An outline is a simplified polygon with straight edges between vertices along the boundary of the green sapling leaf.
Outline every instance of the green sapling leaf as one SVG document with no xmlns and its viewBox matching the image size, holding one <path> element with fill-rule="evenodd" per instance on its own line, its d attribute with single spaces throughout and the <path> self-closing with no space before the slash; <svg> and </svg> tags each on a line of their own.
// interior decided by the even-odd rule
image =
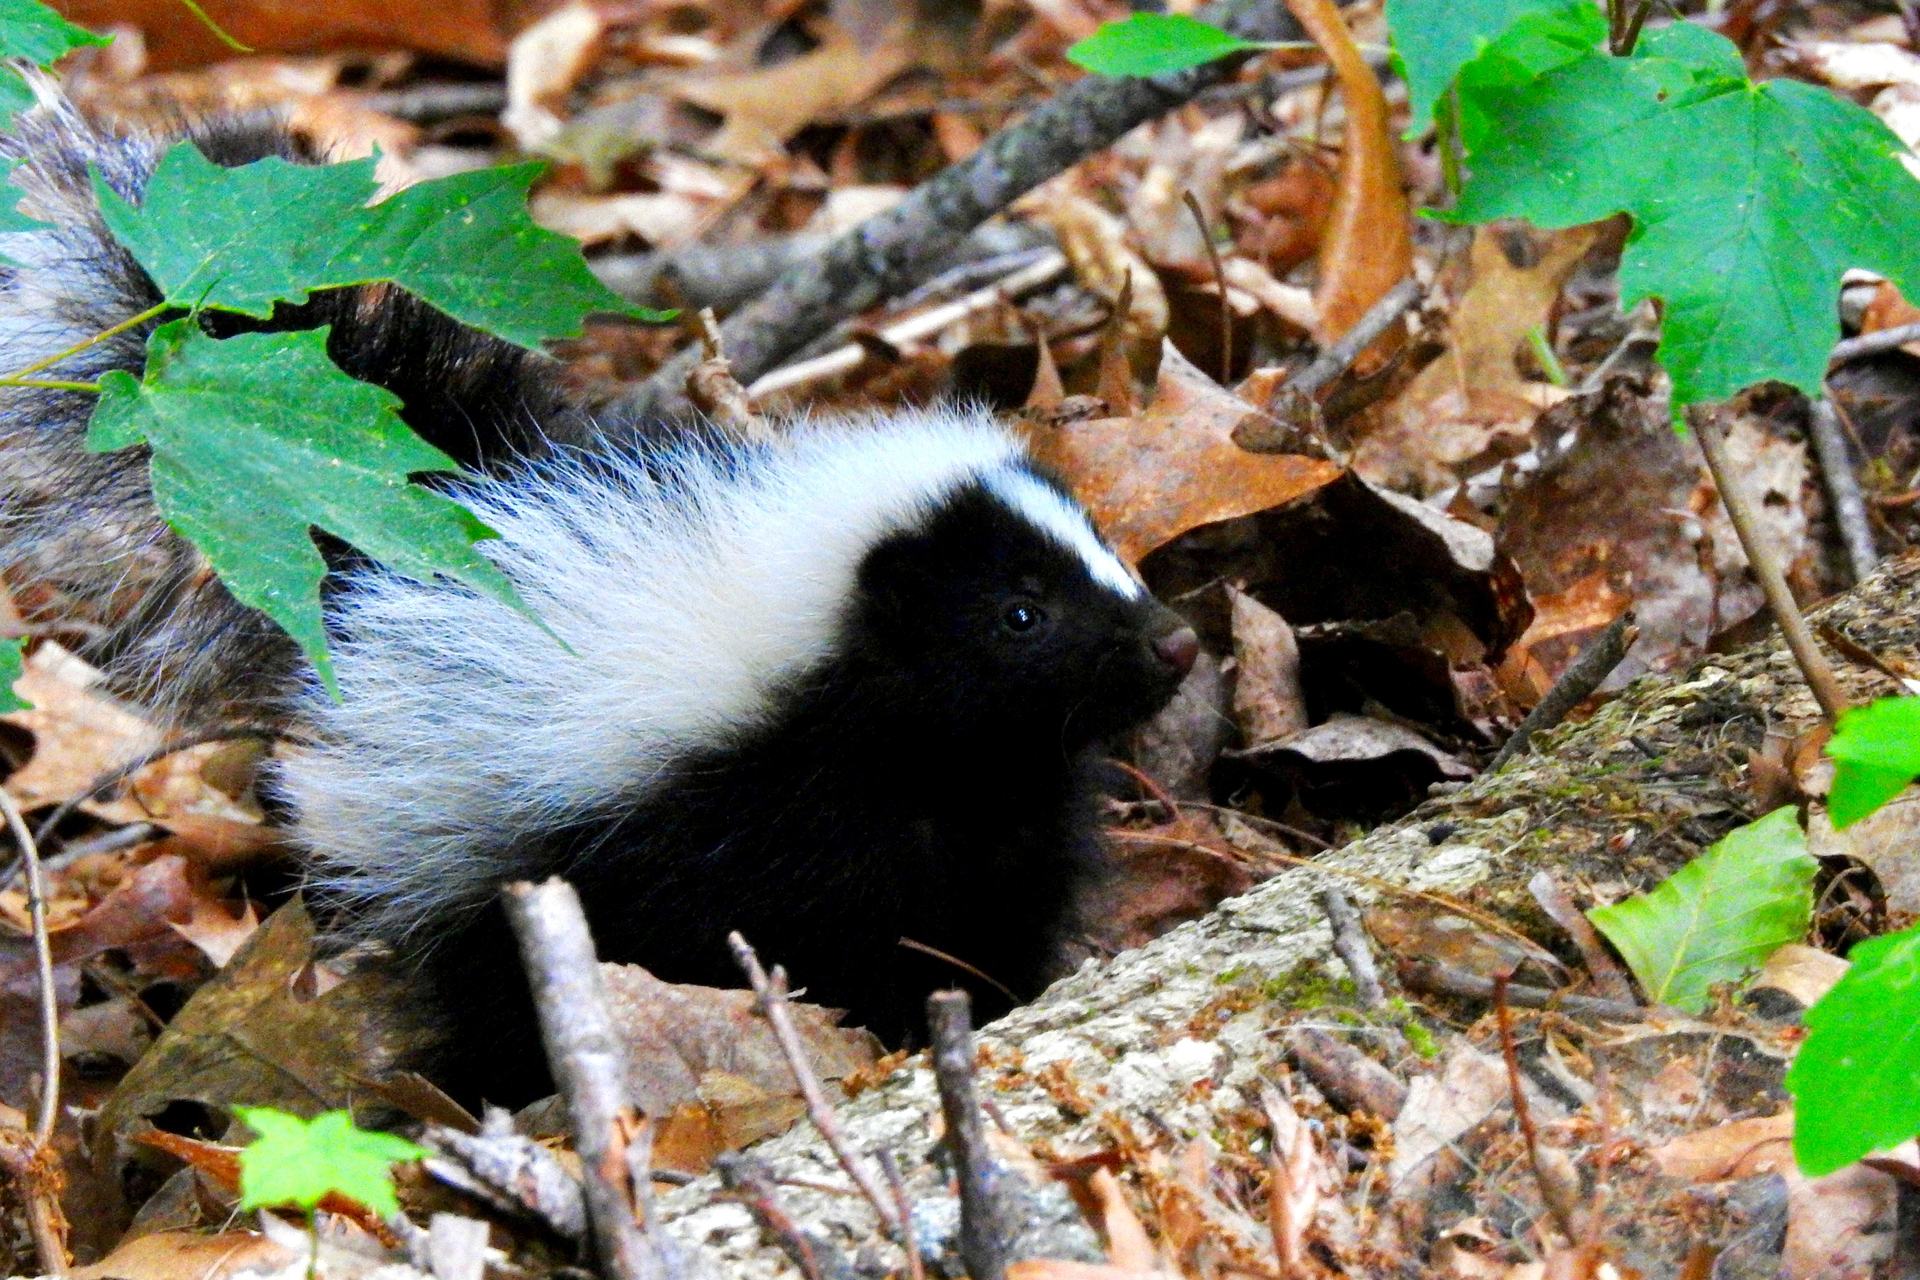
<svg viewBox="0 0 1920 1280">
<path fill-rule="evenodd" d="M 0 639 L 0 714 L 30 709 L 32 705 L 19 697 L 14 686 L 23 673 L 23 659 L 21 641 L 14 638 Z"/>
<path fill-rule="evenodd" d="M 1784 1083 L 1795 1099 L 1794 1154 L 1801 1171 L 1810 1178 L 1830 1173 L 1872 1152 L 1892 1147 L 1920 1132 L 1920 929 L 1909 930 L 1860 942 L 1849 952 L 1850 967 L 1836 985 L 1803 1015 L 1807 1033 Z"/>
<path fill-rule="evenodd" d="M 1909 296 L 1920 296 L 1920 183 L 1901 165 L 1904 146 L 1872 113 L 1824 89 L 1783 79 L 1756 84 L 1748 80 L 1737 48 L 1722 36 L 1685 21 L 1646 34 L 1628 59 L 1591 49 L 1538 74 L 1514 76 L 1511 46 L 1503 38 L 1460 70 L 1461 130 L 1470 176 L 1449 219 L 1476 222 L 1515 216 L 1549 228 L 1588 223 L 1625 210 L 1635 222 L 1619 268 L 1622 307 L 1657 297 L 1664 305 L 1661 359 L 1673 381 L 1675 411 L 1692 402 L 1719 400 L 1757 382 L 1776 378 L 1818 396 L 1829 353 L 1840 332 L 1835 297 L 1842 272 L 1859 267 L 1885 275 Z"/>
<path fill-rule="evenodd" d="M 309 1214 L 328 1194 L 338 1194 L 366 1206 L 385 1220 L 400 1211 L 391 1171 L 394 1164 L 420 1159 L 429 1153 L 397 1135 L 359 1130 L 346 1110 L 326 1112 L 310 1121 L 271 1108 L 236 1107 L 236 1115 L 260 1136 L 239 1154 L 242 1209 L 291 1206 Z"/>
<path fill-rule="evenodd" d="M 36 0 L 0 0 L 0 58 L 18 58 L 45 67 L 76 48 L 84 46 L 103 46 L 111 43 L 111 37 L 91 32 L 68 21 L 52 9 Z"/>
<path fill-rule="evenodd" d="M 1867 816 L 1894 797 L 1920 775 L 1920 697 L 1886 698 L 1842 713 L 1825 751 L 1837 764 L 1828 799 L 1829 816 L 1836 828 L 1843 828 Z"/>
<path fill-rule="evenodd" d="M 606 288 L 588 269 L 575 240 L 535 225 L 527 211 L 526 193 L 542 166 L 535 164 L 486 169 L 420 183 L 370 206 L 376 188 L 373 159 L 330 165 L 299 165 L 272 156 L 234 169 L 217 165 L 183 142 L 164 154 L 138 207 L 119 197 L 95 174 L 94 185 L 107 226 L 148 271 L 173 305 L 231 310 L 265 318 L 279 301 L 303 302 L 312 290 L 390 280 L 462 322 L 530 348 L 548 339 L 578 335 L 586 315 L 604 311 L 660 320 L 664 314 L 632 306 Z"/>
<path fill-rule="evenodd" d="M 150 338 L 144 378 L 117 371 L 105 375 L 86 441 L 97 452 L 148 444 L 153 495 L 165 520 L 199 547 L 235 598 L 268 614 L 302 646 L 330 691 L 339 696 L 327 650 L 318 588 L 327 568 L 310 534 L 317 526 L 398 572 L 421 580 L 443 574 L 526 613 L 512 585 L 473 545 L 494 533 L 452 499 L 409 482 L 410 474 L 457 470 L 453 460 L 415 435 L 398 417 L 396 396 L 343 374 L 326 355 L 327 329 L 209 339 L 190 318 L 160 326 Z"/>
<path fill-rule="evenodd" d="M 1097 32 L 1067 49 L 1066 59 L 1092 73 L 1109 76 L 1147 77 L 1183 71 L 1235 53 L 1266 48 L 1186 15 L 1137 12 L 1125 19 L 1103 25 Z"/>
<path fill-rule="evenodd" d="M 1804 936 L 1811 914 L 1810 888 L 1818 864 L 1810 855 L 1795 811 L 1790 805 L 1735 830 L 1648 893 L 1587 912 L 1589 918 L 1623 956 L 1649 999 L 1695 1013 L 1705 1009 L 1711 986 L 1740 979 L 1775 950 Z"/>
<path fill-rule="evenodd" d="M 1560 15 L 1566 13 L 1597 19 L 1599 39 L 1606 35 L 1606 23 L 1590 0 L 1387 0 L 1385 13 L 1395 51 L 1403 67 L 1412 115 L 1408 136 L 1418 136 L 1431 126 L 1433 107 L 1465 64 L 1477 57 L 1522 18 L 1533 14 Z"/>
</svg>

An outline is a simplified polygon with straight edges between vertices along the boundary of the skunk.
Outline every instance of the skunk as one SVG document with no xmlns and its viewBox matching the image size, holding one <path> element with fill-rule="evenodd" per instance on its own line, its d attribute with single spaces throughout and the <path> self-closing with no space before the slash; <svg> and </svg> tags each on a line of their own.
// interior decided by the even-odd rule
<svg viewBox="0 0 1920 1280">
<path fill-rule="evenodd" d="M 603 959 L 639 963 L 667 981 L 738 985 L 725 935 L 737 929 L 818 1001 L 895 1044 L 914 1041 L 928 990 L 963 984 L 991 1014 L 1045 986 L 1102 864 L 1096 817 L 1102 745 L 1162 707 L 1196 658 L 1196 634 L 1130 575 L 1058 482 L 1033 465 L 1017 438 L 974 409 L 938 409 L 789 424 L 773 443 L 745 443 L 709 429 L 596 431 L 562 393 L 552 362 L 473 333 L 392 289 L 356 288 L 281 310 L 269 328 L 333 322 L 333 354 L 353 373 L 403 394 L 410 424 L 472 468 L 447 487 L 500 536 L 481 544 L 541 623 L 451 581 L 414 581 L 338 551 L 325 605 L 343 701 L 333 702 L 270 623 L 236 603 L 153 511 L 140 455 L 83 452 L 86 397 L 11 390 L 0 401 L 0 574 L 37 623 L 88 622 L 79 646 L 118 682 L 186 725 L 245 716 L 295 728 L 304 744 L 284 753 L 267 784 L 288 807 L 314 890 L 344 942 L 418 977 L 422 1016 L 443 1034 L 438 1075 L 464 1095 L 523 1101 L 544 1083 L 524 980 L 496 897 L 501 882 L 563 873 L 579 888 Z M 0 238 L 15 267 L 0 273 L 0 365 L 18 368 L 153 305 L 154 287 L 102 230 L 83 176 L 88 163 L 135 200 L 160 146 L 96 135 L 58 106 L 39 110 L 5 146 L 20 157 L 30 207 L 59 230 Z M 138 331 L 58 366 L 67 377 L 141 367 Z M 284 139 L 208 133 L 201 147 L 224 163 L 291 151 Z"/>
</svg>

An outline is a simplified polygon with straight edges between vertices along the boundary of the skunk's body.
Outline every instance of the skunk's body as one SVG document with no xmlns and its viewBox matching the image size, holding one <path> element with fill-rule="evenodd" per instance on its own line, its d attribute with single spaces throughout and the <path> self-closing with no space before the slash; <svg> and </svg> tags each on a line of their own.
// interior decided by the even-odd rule
<svg viewBox="0 0 1920 1280">
<path fill-rule="evenodd" d="M 952 964 L 900 946 L 901 938 L 946 953 L 1026 998 L 1044 986 L 1073 918 L 1074 893 L 1098 867 L 1091 772 L 1100 742 L 1155 712 L 1193 661 L 1194 635 L 1138 586 L 1059 487 L 1033 469 L 1016 441 L 976 412 L 934 411 L 793 427 L 776 445 L 746 445 L 692 430 L 625 447 L 551 448 L 545 432 L 581 438 L 541 359 L 477 336 L 389 290 L 326 295 L 275 323 L 333 318 L 336 359 L 407 397 L 416 429 L 492 474 L 459 482 L 458 493 L 502 537 L 483 546 L 565 648 L 521 615 L 450 582 L 419 583 L 363 564 L 336 574 L 328 605 L 343 704 L 320 692 L 270 625 L 234 603 L 154 515 L 138 457 L 82 454 L 85 397 L 12 394 L 0 407 L 0 573 L 29 600 L 44 582 L 107 624 L 91 652 L 133 688 L 192 701 L 184 709 L 292 722 L 313 742 L 284 761 L 273 784 L 291 804 L 321 898 L 338 911 L 345 936 L 372 940 L 424 975 L 460 1084 L 498 1099 L 531 1094 L 541 1076 L 526 998 L 495 896 L 502 880 L 564 873 L 581 889 L 603 958 L 639 963 L 670 981 L 736 984 L 724 936 L 737 928 L 810 994 L 893 1040 L 912 1038 L 926 991 L 959 982 L 991 1009 L 1006 1002 Z M 27 136 L 30 188 L 62 223 L 58 248 L 0 283 L 0 364 L 12 369 L 151 305 L 151 285 L 102 235 L 75 177 L 90 158 L 135 195 L 156 148 L 97 139 L 58 118 Z M 140 366 L 132 342 L 98 348 L 63 374 Z M 54 300 L 59 333 L 30 333 L 20 310 L 28 297 Z M 86 493 L 91 527 L 64 531 L 75 493 Z"/>
</svg>

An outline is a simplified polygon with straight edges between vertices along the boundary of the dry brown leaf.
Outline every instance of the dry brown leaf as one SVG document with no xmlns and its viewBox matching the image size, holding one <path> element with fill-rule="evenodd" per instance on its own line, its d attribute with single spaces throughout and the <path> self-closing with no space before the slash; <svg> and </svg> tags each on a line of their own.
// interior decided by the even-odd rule
<svg viewBox="0 0 1920 1280">
<path fill-rule="evenodd" d="M 1185 202 L 1189 192 L 1199 204 L 1209 228 L 1220 224 L 1223 182 L 1229 159 L 1239 143 L 1244 123 L 1237 112 L 1209 119 L 1190 106 L 1149 127 L 1153 140 L 1146 167 L 1126 200 L 1126 219 L 1144 256 L 1156 266 L 1173 270 L 1194 279 L 1212 279 L 1211 257 L 1199 226 Z"/>
<path fill-rule="evenodd" d="M 1380 83 L 1362 57 L 1334 0 L 1288 0 L 1288 7 L 1328 57 L 1341 88 L 1347 118 L 1346 137 L 1336 190 L 1319 256 L 1320 280 L 1315 299 L 1320 322 L 1315 337 L 1324 346 L 1347 332 L 1382 296 L 1409 274 L 1412 264 L 1411 219 L 1398 162 L 1398 142 Z"/>
<path fill-rule="evenodd" d="M 693 239 L 703 223 L 704 210 L 685 194 L 664 192 L 597 195 L 549 189 L 537 193 L 528 204 L 534 220 L 544 227 L 572 237 L 587 247 L 626 237 L 636 237 L 655 249 L 672 248 Z"/>
<path fill-rule="evenodd" d="M 197 896 L 193 903 L 191 916 L 185 923 L 172 923 L 172 928 L 201 951 L 216 968 L 224 967 L 258 927 L 259 921 L 252 902 L 246 901 L 237 917 L 223 902 Z"/>
<path fill-rule="evenodd" d="M 1145 1228 L 1127 1200 L 1118 1180 L 1109 1169 L 1095 1169 L 1089 1180 L 1089 1188 L 1100 1205 L 1102 1234 L 1106 1237 L 1110 1261 L 1115 1269 L 1125 1273 L 1146 1274 L 1156 1270 L 1159 1257 Z"/>
<path fill-rule="evenodd" d="M 1898 1231 L 1899 1186 L 1893 1175 L 1858 1163 L 1821 1178 L 1808 1180 L 1790 1171 L 1786 1238 L 1777 1274 L 1783 1280 L 1865 1280 L 1885 1274 L 1895 1250 Z M 1915 1144 L 1909 1141 L 1889 1155 L 1911 1159 Z"/>
<path fill-rule="evenodd" d="M 1615 584 L 1606 570 L 1598 569 L 1555 591 L 1528 594 L 1534 609 L 1534 619 L 1503 660 L 1498 673 L 1502 687 L 1520 706 L 1530 706 L 1539 700 L 1596 635 L 1633 605 L 1632 596 Z"/>
<path fill-rule="evenodd" d="M 1753 987 L 1771 987 L 1784 992 L 1805 1006 L 1812 1006 L 1845 974 L 1849 966 L 1848 960 L 1816 948 L 1794 943 L 1779 948 L 1766 961 L 1752 983 Z"/>
<path fill-rule="evenodd" d="M 1831 855 L 1852 856 L 1873 869 L 1885 890 L 1888 911 L 1920 914 L 1920 791 L 1910 789 L 1871 814 L 1837 833 L 1824 807 L 1818 805 L 1810 812 L 1808 826 L 1809 849 L 1817 858 Z"/>
<path fill-rule="evenodd" d="M 1163 338 L 1170 320 L 1169 302 L 1158 276 L 1130 243 L 1125 223 L 1091 200 L 1074 192 L 1067 176 L 1040 187 L 1014 204 L 1014 211 L 1053 232 L 1079 283 L 1115 305 L 1128 298 L 1123 330 L 1128 348 L 1152 350 Z"/>
<path fill-rule="evenodd" d="M 1245 867 L 1224 848 L 1216 850 L 1218 839 L 1205 818 L 1185 814 L 1178 820 L 1150 830 L 1120 829 L 1112 833 L 1111 867 L 1082 908 L 1088 937 L 1108 955 L 1141 946 L 1181 924 L 1204 917 L 1221 902 L 1248 890 L 1254 881 Z"/>
<path fill-rule="evenodd" d="M 558 133 L 563 123 L 558 108 L 581 75 L 590 67 L 608 23 L 595 5 L 577 0 L 554 10 L 517 35 L 508 49 L 506 75 L 507 104 L 500 121 L 526 150 L 538 150 Z"/>
<path fill-rule="evenodd" d="M 1568 276 L 1597 235 L 1594 227 L 1577 227 L 1550 234 L 1532 265 L 1514 266 L 1503 247 L 1503 230 L 1493 227 L 1477 228 L 1470 259 L 1471 279 L 1450 317 L 1447 352 L 1416 375 L 1412 383 L 1383 410 L 1378 424 L 1355 450 L 1354 465 L 1363 476 L 1395 488 L 1429 494 L 1524 449 L 1533 419 L 1565 393 L 1554 387 L 1523 378 L 1513 357 L 1532 329 L 1544 326 Z"/>
<path fill-rule="evenodd" d="M 1234 712 L 1248 750 L 1280 743 L 1307 729 L 1309 722 L 1305 696 L 1300 683 L 1300 657 L 1293 631 L 1278 613 L 1229 584 L 1235 663 Z"/>
<path fill-rule="evenodd" d="M 1065 478 L 1124 560 L 1133 563 L 1180 534 L 1199 526 L 1281 505 L 1330 483 L 1341 471 L 1334 463 L 1299 456 L 1250 453 L 1232 442 L 1233 428 L 1261 411 L 1223 389 L 1165 343 L 1154 399 L 1137 417 L 1092 419 L 1035 429 L 1034 444 L 1037 455 Z"/>
<path fill-rule="evenodd" d="M 1875 293 L 1862 314 L 1859 330 L 1864 334 L 1920 322 L 1920 310 L 1907 301 L 1891 281 L 1882 280 L 1876 288 Z M 1911 342 L 1904 345 L 1899 349 L 1913 355 L 1920 355 L 1920 342 Z"/>
<path fill-rule="evenodd" d="M 34 754 L 25 766 L 6 779 L 6 788 L 25 808 L 60 801 L 83 792 L 101 771 L 150 751 L 159 741 L 159 732 L 138 717 L 91 691 L 101 674 L 57 644 L 42 642 L 28 658 L 15 689 L 33 708 L 4 716 L 5 721 L 30 730 L 35 736 Z"/>
<path fill-rule="evenodd" d="M 295 1264 L 296 1254 L 255 1231 L 227 1231 L 212 1235 L 186 1230 L 167 1230 L 139 1236 L 124 1243 L 99 1262 L 70 1271 L 71 1280 L 220 1280 L 241 1273 L 268 1274 Z"/>
<path fill-rule="evenodd" d="M 1791 1150 L 1792 1112 L 1786 1110 L 1773 1116 L 1736 1120 L 1675 1138 L 1649 1152 L 1662 1175 L 1690 1182 L 1705 1183 L 1775 1172 L 1791 1172 L 1794 1168 Z"/>
<path fill-rule="evenodd" d="M 1437 1074 L 1415 1075 L 1410 1082 L 1407 1101 L 1393 1127 L 1393 1156 L 1387 1170 L 1386 1186 L 1398 1190 L 1404 1180 L 1509 1099 L 1509 1081 L 1500 1059 L 1483 1053 L 1463 1041 L 1451 1049 Z"/>
<path fill-rule="evenodd" d="M 307 53 L 337 49 L 404 48 L 481 66 L 498 66 L 506 54 L 508 33 L 500 20 L 523 6 L 503 5 L 497 0 L 329 0 L 323 4 L 290 4 L 282 0 L 202 0 L 201 9 L 227 33 L 259 54 Z M 123 24 L 143 32 L 152 69 L 169 71 L 232 60 L 235 53 L 176 0 L 63 0 L 59 8 L 68 19 L 97 30 Z"/>
</svg>

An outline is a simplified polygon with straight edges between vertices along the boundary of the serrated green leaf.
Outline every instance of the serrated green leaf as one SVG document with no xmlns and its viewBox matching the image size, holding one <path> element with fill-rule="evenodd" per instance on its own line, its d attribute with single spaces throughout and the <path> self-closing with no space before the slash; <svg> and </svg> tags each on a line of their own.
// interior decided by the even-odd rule
<svg viewBox="0 0 1920 1280">
<path fill-rule="evenodd" d="M 419 1159 L 429 1153 L 396 1135 L 358 1130 L 346 1110 L 326 1112 L 310 1121 L 270 1108 L 236 1107 L 236 1115 L 260 1136 L 239 1153 L 242 1210 L 291 1205 L 310 1213 L 329 1193 L 343 1195 L 375 1211 L 384 1220 L 400 1211 L 392 1176 L 393 1164 Z"/>
<path fill-rule="evenodd" d="M 278 300 L 301 302 L 315 289 L 391 280 L 456 319 L 524 346 L 578 334 L 588 313 L 605 312 L 660 318 L 613 295 L 587 268 L 575 240 L 537 226 L 527 212 L 526 193 L 542 166 L 535 164 L 480 170 L 417 184 L 374 206 L 367 203 L 376 190 L 373 159 L 330 165 L 299 165 L 272 156 L 234 169 L 217 165 L 185 142 L 164 154 L 137 208 L 118 196 L 96 174 L 94 184 L 104 220 L 175 305 L 213 307 L 265 318 Z"/>
<path fill-rule="evenodd" d="M 1808 1033 L 1784 1081 L 1795 1099 L 1794 1154 L 1801 1171 L 1811 1178 L 1830 1173 L 1872 1152 L 1892 1147 L 1920 1132 L 1920 929 L 1909 930 L 1859 943 L 1851 950 L 1849 971 L 1803 1017 Z"/>
<path fill-rule="evenodd" d="M 15 691 L 14 686 L 23 673 L 23 659 L 21 643 L 18 639 L 0 639 L 0 714 L 31 709 L 31 704 L 21 699 Z"/>
<path fill-rule="evenodd" d="M 326 354 L 327 329 L 210 339 L 188 318 L 160 326 L 149 340 L 145 375 L 140 381 L 121 371 L 105 375 L 88 434 L 88 447 L 102 452 L 144 442 L 151 447 L 152 494 L 169 524 L 199 547 L 235 598 L 268 614 L 300 644 L 331 691 L 337 692 L 327 654 L 318 588 L 327 569 L 310 535 L 314 526 L 333 534 L 396 571 L 419 580 L 444 575 L 526 612 L 510 582 L 472 546 L 493 532 L 453 500 L 407 481 L 412 473 L 456 470 L 453 460 L 415 435 L 396 415 L 397 397 L 342 373 Z"/>
<path fill-rule="evenodd" d="M 1578 23 L 1580 31 L 1597 29 L 1597 34 L 1583 42 L 1586 48 L 1606 36 L 1606 23 L 1590 0 L 1388 0 L 1385 11 L 1394 49 L 1400 60 L 1407 83 L 1412 117 L 1409 136 L 1418 136 L 1431 126 L 1433 107 L 1463 66 L 1479 56 L 1523 18 L 1538 16 L 1556 22 Z"/>
<path fill-rule="evenodd" d="M 94 33 L 69 22 L 47 6 L 34 0 L 0 0 L 0 58 L 20 58 L 40 66 L 47 66 L 75 48 L 87 45 L 102 46 L 111 43 L 111 37 Z"/>
<path fill-rule="evenodd" d="M 1737 980 L 1779 947 L 1804 937 L 1811 911 L 1810 888 L 1817 865 L 1809 853 L 1794 809 L 1789 805 L 1732 832 L 1648 893 L 1586 914 L 1623 956 L 1649 999 L 1695 1013 L 1704 1010 L 1712 985 Z"/>
<path fill-rule="evenodd" d="M 1664 301 L 1662 360 L 1673 380 L 1675 411 L 1689 403 L 1723 399 L 1756 382 L 1775 378 L 1817 395 L 1829 352 L 1839 333 L 1835 296 L 1842 271 L 1856 266 L 1888 276 L 1905 293 L 1920 289 L 1920 186 L 1901 164 L 1901 142 L 1869 112 L 1825 90 L 1786 80 L 1752 84 L 1731 41 L 1682 21 L 1644 36 L 1631 59 L 1592 51 L 1529 80 L 1476 75 L 1477 61 L 1461 69 L 1462 131 L 1471 175 L 1450 218 L 1468 222 L 1520 216 L 1542 227 L 1565 227 L 1627 211 L 1635 221 L 1619 270 L 1623 308 L 1653 296 Z"/>
<path fill-rule="evenodd" d="M 1837 722 L 1825 752 L 1836 761 L 1835 777 L 1828 798 L 1828 813 L 1835 827 L 1842 828 L 1871 814 L 1920 776 L 1920 697 L 1887 698 L 1844 712 Z"/>
<path fill-rule="evenodd" d="M 1100 75 L 1142 77 L 1174 73 L 1217 60 L 1234 53 L 1265 48 L 1186 15 L 1138 12 L 1125 19 L 1103 25 L 1097 32 L 1067 49 L 1066 59 L 1086 70 Z"/>
</svg>

